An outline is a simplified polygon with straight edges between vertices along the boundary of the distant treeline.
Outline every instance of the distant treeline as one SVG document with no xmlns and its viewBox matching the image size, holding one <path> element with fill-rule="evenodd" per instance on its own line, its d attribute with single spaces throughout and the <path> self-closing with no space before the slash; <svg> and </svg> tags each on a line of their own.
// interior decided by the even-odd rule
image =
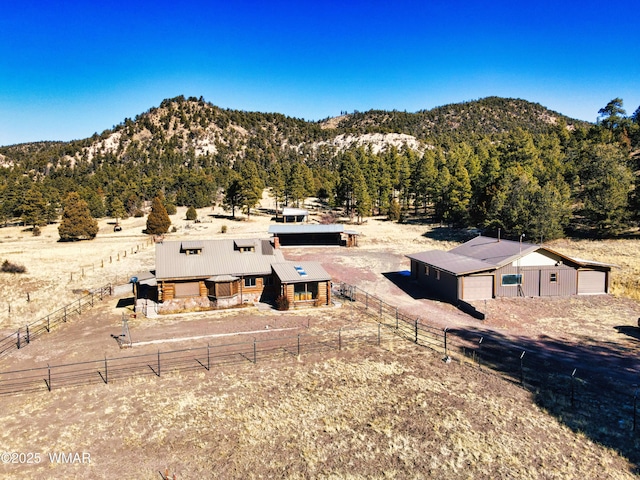
<svg viewBox="0 0 640 480">
<path fill-rule="evenodd" d="M 0 221 L 7 222 L 19 217 L 28 225 L 41 225 L 57 221 L 68 193 L 76 191 L 96 218 L 143 215 L 144 206 L 161 192 L 170 215 L 177 206 L 207 207 L 219 203 L 248 212 L 257 205 L 263 188 L 270 188 L 279 205 L 300 205 L 307 197 L 316 197 L 356 220 L 372 215 L 384 215 L 401 222 L 410 216 L 459 227 L 502 230 L 504 234 L 546 240 L 577 232 L 600 236 L 614 236 L 634 228 L 638 222 L 639 188 L 640 108 L 627 117 L 621 98 L 613 100 L 600 110 L 597 125 L 573 120 L 524 100 L 491 98 L 414 113 L 374 111 L 350 114 L 329 129 L 326 122 L 309 122 L 280 115 L 220 109 L 198 98 L 176 97 L 99 135 L 80 141 L 24 144 L 0 148 Z M 422 148 L 414 150 L 407 147 L 376 149 L 369 145 L 341 147 L 333 140 L 339 135 L 359 136 L 368 133 L 401 133 L 417 137 Z"/>
</svg>

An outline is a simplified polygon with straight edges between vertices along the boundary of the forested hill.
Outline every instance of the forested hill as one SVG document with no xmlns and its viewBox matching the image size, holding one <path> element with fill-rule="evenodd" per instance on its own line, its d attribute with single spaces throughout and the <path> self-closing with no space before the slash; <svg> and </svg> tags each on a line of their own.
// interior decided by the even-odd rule
<svg viewBox="0 0 640 480">
<path fill-rule="evenodd" d="M 479 100 L 442 106 L 429 110 L 424 110 L 414 113 L 374 110 L 346 115 L 337 122 L 329 121 L 325 123 L 333 124 L 342 129 L 357 133 L 392 132 L 412 135 L 422 140 L 454 136 L 460 138 L 465 138 L 506 132 L 521 128 L 531 133 L 547 133 L 556 125 L 560 124 L 572 128 L 577 125 L 584 127 L 588 123 L 572 119 L 561 114 L 550 110 L 538 104 L 519 99 L 488 97 Z"/>
<path fill-rule="evenodd" d="M 355 219 L 375 214 L 401 221 L 409 215 L 462 227 L 501 228 L 505 234 L 527 233 L 532 237 L 552 238 L 580 229 L 611 236 L 636 225 L 638 198 L 638 111 L 627 117 L 620 98 L 601 108 L 599 124 L 576 121 L 531 102 L 493 97 L 411 113 L 392 111 L 355 112 L 315 122 L 292 118 L 281 114 L 249 112 L 219 108 L 201 99 L 180 97 L 164 100 L 160 105 L 90 138 L 69 142 L 42 142 L 0 147 L 0 214 L 4 222 L 19 218 L 31 226 L 56 221 L 69 192 L 77 192 L 95 217 L 106 216 L 142 215 L 153 198 L 161 194 L 170 212 L 176 205 L 204 207 L 220 203 L 249 212 L 257 204 L 261 188 L 270 188 L 279 202 L 297 205 L 313 195 Z"/>
<path fill-rule="evenodd" d="M 418 148 L 452 138 L 470 138 L 522 129 L 531 133 L 546 133 L 562 125 L 571 129 L 577 125 L 584 127 L 587 123 L 569 118 L 535 103 L 523 100 L 491 97 L 475 101 L 448 105 L 412 113 L 393 111 L 371 110 L 367 112 L 355 112 L 317 122 L 309 122 L 274 113 L 264 113 L 222 109 L 200 99 L 177 97 L 168 100 L 133 119 L 126 119 L 119 125 L 86 139 L 69 142 L 37 142 L 0 148 L 3 163 L 27 162 L 26 168 L 32 167 L 37 157 L 46 157 L 47 163 L 58 164 L 62 160 L 92 158 L 96 154 L 114 153 L 119 158 L 126 157 L 128 149 L 152 150 L 156 154 L 171 150 L 187 153 L 192 151 L 196 156 L 223 152 L 233 157 L 243 156 L 243 151 L 254 148 L 273 159 L 280 156 L 289 148 L 319 147 L 340 150 L 354 143 L 377 145 L 378 149 L 391 145 L 400 146 L 406 143 Z"/>
</svg>

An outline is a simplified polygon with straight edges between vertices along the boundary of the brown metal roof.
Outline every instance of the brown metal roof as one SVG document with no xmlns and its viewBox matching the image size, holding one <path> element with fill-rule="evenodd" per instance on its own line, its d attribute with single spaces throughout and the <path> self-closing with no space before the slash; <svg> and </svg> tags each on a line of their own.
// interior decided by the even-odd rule
<svg viewBox="0 0 640 480">
<path fill-rule="evenodd" d="M 406 257 L 456 275 L 461 275 L 497 269 L 529 254 L 540 250 L 553 253 L 574 263 L 579 266 L 594 266 L 609 267 L 613 265 L 579 259 L 573 259 L 545 247 L 539 245 L 523 242 L 504 240 L 488 237 L 479 236 L 449 251 L 434 250 L 408 255 Z"/>
<path fill-rule="evenodd" d="M 496 267 L 499 267 L 509 263 L 522 256 L 535 251 L 542 247 L 537 245 L 524 242 L 520 242 L 505 240 L 501 240 L 489 237 L 479 236 L 463 244 L 450 250 L 449 253 L 460 255 L 483 261 Z"/>
<path fill-rule="evenodd" d="M 180 241 L 166 241 L 156 244 L 156 276 L 157 280 L 200 278 L 206 278 L 221 275 L 243 276 L 250 275 L 271 275 L 271 263 L 285 262 L 281 250 L 265 248 L 265 243 L 261 240 L 252 240 L 250 244 L 255 245 L 255 252 L 241 252 L 235 249 L 233 239 L 224 239 L 222 240 L 205 240 L 199 241 L 202 248 L 198 254 L 186 254 L 180 246 L 184 243 Z M 248 243 L 244 239 L 243 244 Z"/>
<path fill-rule="evenodd" d="M 461 275 L 467 273 L 477 272 L 482 271 L 493 270 L 497 267 L 489 263 L 469 257 L 440 250 L 432 250 L 409 255 L 407 257 L 455 275 Z"/>
</svg>

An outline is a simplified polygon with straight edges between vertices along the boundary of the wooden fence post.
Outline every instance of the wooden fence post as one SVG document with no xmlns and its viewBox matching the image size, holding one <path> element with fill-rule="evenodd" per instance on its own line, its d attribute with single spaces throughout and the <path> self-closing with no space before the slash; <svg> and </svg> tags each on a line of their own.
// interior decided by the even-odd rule
<svg viewBox="0 0 640 480">
<path fill-rule="evenodd" d="M 30 342 L 30 338 L 29 325 L 26 325 L 26 343 L 29 344 Z"/>
<path fill-rule="evenodd" d="M 20 329 L 18 329 L 17 334 L 17 349 L 19 349 L 21 348 L 20 333 Z"/>
<path fill-rule="evenodd" d="M 158 348 L 157 359 L 157 376 L 160 377 L 161 371 L 160 353 L 160 351 Z"/>
<path fill-rule="evenodd" d="M 447 337 L 448 327 L 445 327 L 443 331 L 444 335 L 444 352 L 445 358 L 448 358 L 448 352 Z"/>
<path fill-rule="evenodd" d="M 520 377 L 521 385 L 525 386 L 524 385 L 524 376 L 523 359 L 526 352 L 524 351 L 523 351 L 520 357 Z"/>
<path fill-rule="evenodd" d="M 47 364 L 48 368 L 48 380 L 49 381 L 45 380 L 46 386 L 47 384 L 48 391 L 50 391 L 52 390 L 51 379 L 51 368 L 49 364 Z"/>
<path fill-rule="evenodd" d="M 297 337 L 297 355 L 299 358 L 300 354 L 300 334 L 298 334 Z"/>
<path fill-rule="evenodd" d="M 256 338 L 254 338 L 253 345 L 253 363 L 255 364 L 257 363 L 256 346 Z"/>
<path fill-rule="evenodd" d="M 339 330 L 338 341 L 339 351 L 341 351 L 342 344 L 341 335 L 341 327 Z"/>
<path fill-rule="evenodd" d="M 414 323 L 415 339 L 415 343 L 418 344 L 418 319 L 417 317 Z"/>
<path fill-rule="evenodd" d="M 633 408 L 633 431 L 636 432 L 637 430 L 637 403 L 638 391 L 637 389 L 634 393 Z"/>
</svg>

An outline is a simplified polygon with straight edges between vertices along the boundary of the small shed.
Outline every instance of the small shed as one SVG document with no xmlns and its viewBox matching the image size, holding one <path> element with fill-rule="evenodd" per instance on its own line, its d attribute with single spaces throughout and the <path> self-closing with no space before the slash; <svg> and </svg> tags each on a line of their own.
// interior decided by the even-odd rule
<svg viewBox="0 0 640 480">
<path fill-rule="evenodd" d="M 292 223 L 307 222 L 309 214 L 308 210 L 299 208 L 284 207 L 282 211 L 282 219 L 283 223 Z"/>
</svg>

